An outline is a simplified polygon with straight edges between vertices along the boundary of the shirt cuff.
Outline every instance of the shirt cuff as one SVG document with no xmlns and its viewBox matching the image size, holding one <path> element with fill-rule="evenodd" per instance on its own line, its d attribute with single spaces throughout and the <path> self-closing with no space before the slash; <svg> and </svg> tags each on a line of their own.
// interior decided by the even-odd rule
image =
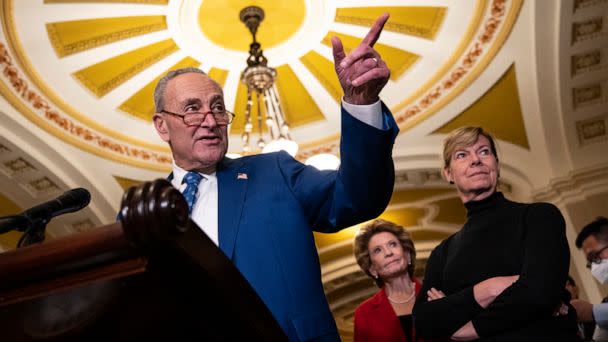
<svg viewBox="0 0 608 342">
<path fill-rule="evenodd" d="M 594 319 L 597 325 L 601 326 L 604 328 L 608 327 L 608 303 L 602 303 L 600 304 L 593 304 L 592 308 Z"/>
<path fill-rule="evenodd" d="M 348 103 L 342 98 L 342 105 L 345 110 L 352 116 L 360 121 L 378 129 L 384 129 L 384 122 L 382 114 L 382 108 L 380 100 L 372 104 L 366 105 L 355 105 Z"/>
</svg>

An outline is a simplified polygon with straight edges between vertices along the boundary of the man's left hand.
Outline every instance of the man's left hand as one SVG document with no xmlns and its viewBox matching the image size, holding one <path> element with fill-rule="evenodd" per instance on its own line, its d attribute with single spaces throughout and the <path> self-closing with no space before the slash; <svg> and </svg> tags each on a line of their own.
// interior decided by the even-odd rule
<svg viewBox="0 0 608 342">
<path fill-rule="evenodd" d="M 390 76 L 390 72 L 386 64 L 381 58 L 379 54 L 373 48 L 380 35 L 389 15 L 385 13 L 377 19 L 366 36 L 360 44 L 346 57 L 342 43 L 338 37 L 331 38 L 336 72 L 345 94 L 344 99 L 347 103 L 358 105 L 363 105 L 375 103 L 379 100 L 379 93 L 386 84 Z"/>
</svg>

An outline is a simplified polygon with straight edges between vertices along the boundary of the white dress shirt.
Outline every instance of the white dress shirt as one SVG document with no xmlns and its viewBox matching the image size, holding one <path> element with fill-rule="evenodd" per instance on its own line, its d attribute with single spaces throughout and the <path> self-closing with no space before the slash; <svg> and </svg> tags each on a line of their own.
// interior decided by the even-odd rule
<svg viewBox="0 0 608 342">
<path fill-rule="evenodd" d="M 208 236 L 215 244 L 219 246 L 218 220 L 218 183 L 215 171 L 213 174 L 201 174 L 203 177 L 198 187 L 198 191 L 192 211 L 191 218 Z M 352 105 L 342 100 L 342 104 L 345 110 L 358 120 L 378 129 L 385 128 L 380 101 L 369 105 Z M 188 172 L 173 163 L 173 178 L 170 183 L 182 193 L 188 184 L 182 184 L 182 180 Z"/>
<path fill-rule="evenodd" d="M 191 218 L 207 235 L 215 244 L 219 246 L 218 229 L 218 186 L 216 174 L 215 172 L 211 174 L 202 174 L 202 178 L 198 186 L 198 190 L 192 210 Z M 182 180 L 188 172 L 173 163 L 173 178 L 171 182 L 173 186 L 181 192 L 185 190 L 187 184 L 182 184 Z"/>
</svg>

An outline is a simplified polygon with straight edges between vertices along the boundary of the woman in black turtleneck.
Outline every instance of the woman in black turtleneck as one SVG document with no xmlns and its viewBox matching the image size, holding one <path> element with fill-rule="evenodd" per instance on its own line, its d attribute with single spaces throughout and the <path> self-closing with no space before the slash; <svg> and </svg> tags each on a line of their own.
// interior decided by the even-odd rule
<svg viewBox="0 0 608 342">
<path fill-rule="evenodd" d="M 556 207 L 547 203 L 526 204 L 509 201 L 496 188 L 499 175 L 499 164 L 493 137 L 478 127 L 465 127 L 452 132 L 444 142 L 444 176 L 456 189 L 467 210 L 467 221 L 461 230 L 442 242 L 432 253 L 427 263 L 424 281 L 413 310 L 415 328 L 419 337 L 439 339 L 497 341 L 576 341 L 576 322 L 573 310 L 568 313 L 561 304 L 566 302 L 564 286 L 569 269 L 569 250 L 565 234 L 564 218 Z"/>
</svg>

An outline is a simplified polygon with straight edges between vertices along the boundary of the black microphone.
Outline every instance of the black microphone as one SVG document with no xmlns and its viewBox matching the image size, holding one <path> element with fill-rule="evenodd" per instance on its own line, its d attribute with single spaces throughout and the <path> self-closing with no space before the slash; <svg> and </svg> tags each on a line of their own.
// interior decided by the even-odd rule
<svg viewBox="0 0 608 342">
<path fill-rule="evenodd" d="M 20 214 L 0 218 L 0 234 L 13 230 L 24 232 L 18 243 L 17 248 L 44 241 L 44 231 L 47 223 L 55 216 L 80 210 L 87 206 L 90 202 L 91 197 L 89 191 L 83 188 L 76 188 L 65 192 L 58 197 L 52 200 L 38 205 L 24 211 Z"/>
<path fill-rule="evenodd" d="M 87 206 L 90 202 L 91 196 L 88 190 L 81 188 L 77 188 L 66 191 L 58 197 L 50 201 L 38 205 L 24 211 L 20 215 L 26 218 L 31 226 L 39 224 L 46 224 L 52 218 L 59 215 L 80 210 Z"/>
</svg>

